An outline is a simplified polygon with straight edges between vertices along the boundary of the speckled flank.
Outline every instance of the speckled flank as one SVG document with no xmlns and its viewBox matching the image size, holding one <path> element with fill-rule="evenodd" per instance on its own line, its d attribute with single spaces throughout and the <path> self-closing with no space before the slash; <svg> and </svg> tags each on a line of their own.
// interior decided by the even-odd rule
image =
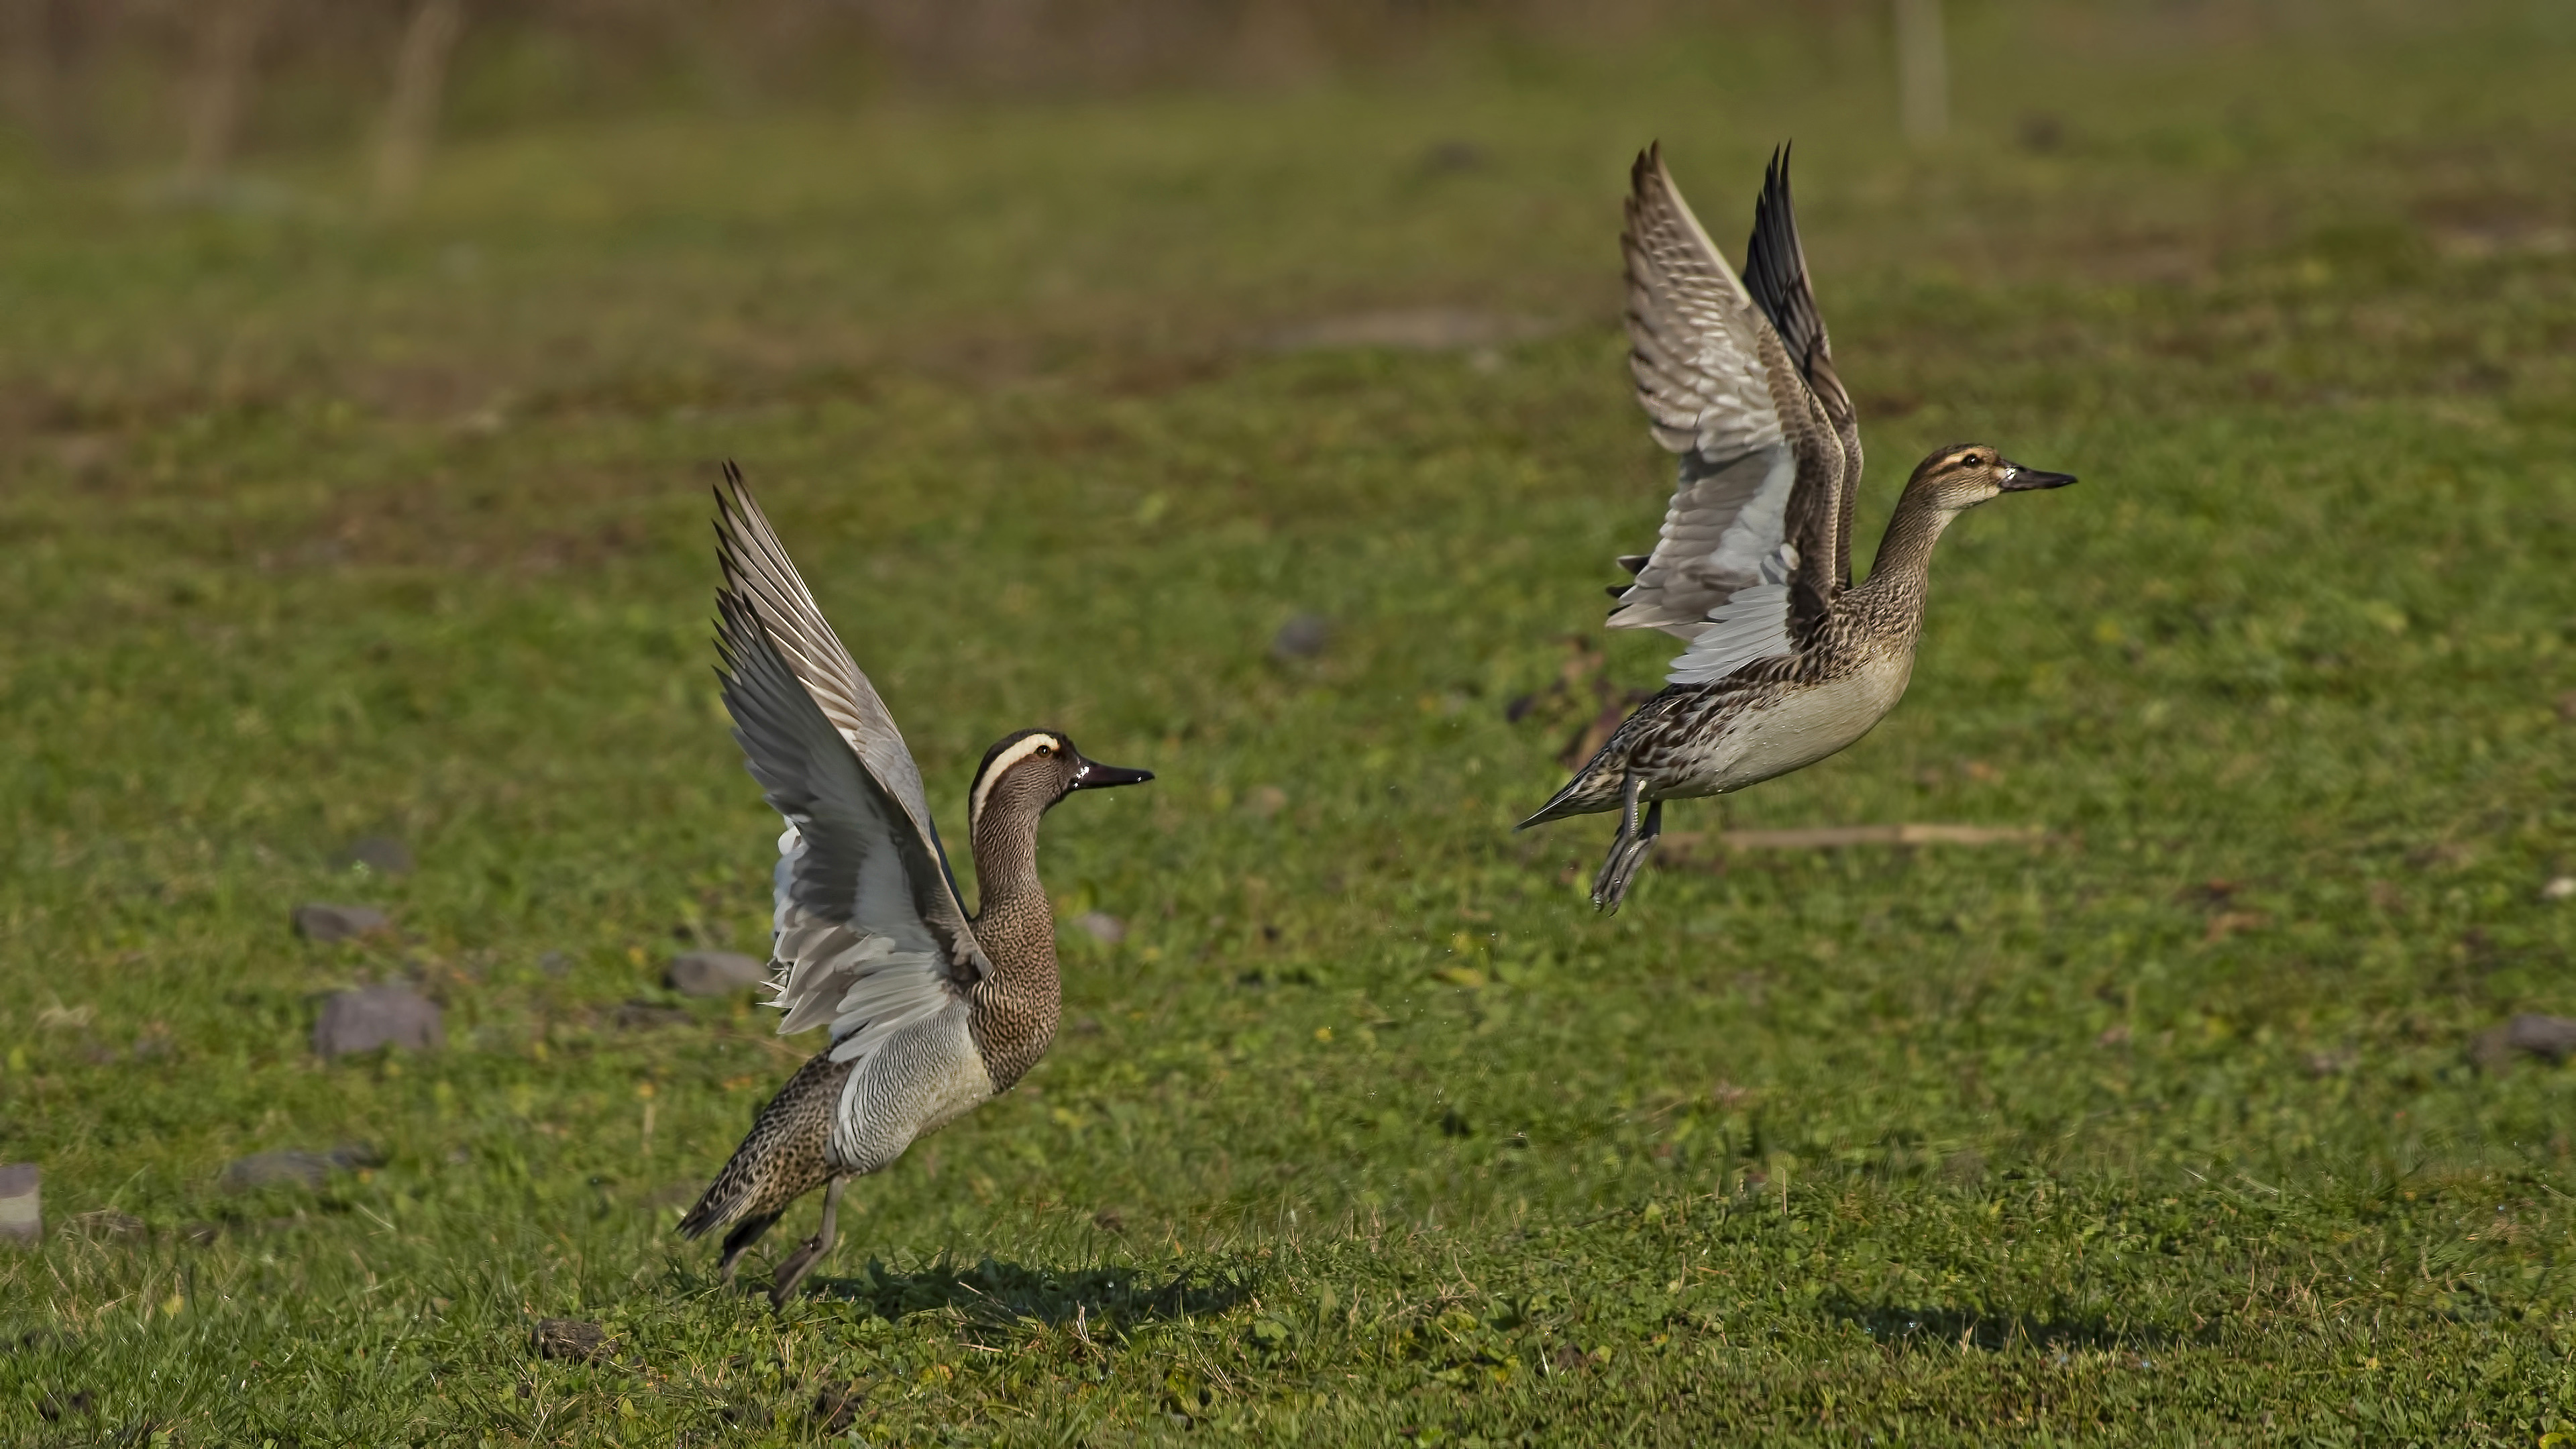
<svg viewBox="0 0 2576 1449">
<path fill-rule="evenodd" d="M 854 1064 L 835 1063 L 826 1052 L 809 1059 L 756 1117 L 753 1127 L 706 1192 L 679 1224 L 681 1233 L 694 1239 L 717 1227 L 745 1219 L 772 1218 L 800 1196 L 824 1184 L 836 1172 L 829 1155 L 835 1115 Z"/>
</svg>

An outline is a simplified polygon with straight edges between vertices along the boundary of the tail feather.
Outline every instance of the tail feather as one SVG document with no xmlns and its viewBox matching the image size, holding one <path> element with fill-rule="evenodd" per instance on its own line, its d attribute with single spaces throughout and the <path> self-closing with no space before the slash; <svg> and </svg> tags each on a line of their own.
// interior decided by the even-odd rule
<svg viewBox="0 0 2576 1449">
<path fill-rule="evenodd" d="M 1616 807 L 1618 800 L 1619 770 L 1600 770 L 1601 758 L 1597 755 L 1536 812 L 1514 828 L 1519 830 L 1582 814 L 1595 813 Z"/>
<path fill-rule="evenodd" d="M 1630 716 L 1540 809 L 1515 827 L 1516 831 L 1562 819 L 1614 809 L 1621 801 L 1631 729 L 1646 711 L 1655 707 L 1651 703 Z"/>
<path fill-rule="evenodd" d="M 833 1061 L 828 1050 L 811 1058 L 761 1111 L 751 1129 L 703 1195 L 677 1226 L 683 1235 L 693 1240 L 719 1227 L 748 1218 L 772 1219 L 796 1198 L 828 1181 L 835 1173 L 828 1159 L 831 1126 L 843 1086 L 856 1063 Z"/>
</svg>

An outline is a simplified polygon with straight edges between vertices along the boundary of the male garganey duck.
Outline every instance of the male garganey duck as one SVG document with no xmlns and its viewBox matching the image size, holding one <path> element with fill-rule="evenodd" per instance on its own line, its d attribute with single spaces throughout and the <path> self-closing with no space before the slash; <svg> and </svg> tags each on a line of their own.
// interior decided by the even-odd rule
<svg viewBox="0 0 2576 1449">
<path fill-rule="evenodd" d="M 1661 801 L 1728 793 L 1811 764 L 1856 742 L 1898 702 L 1910 678 L 1934 543 L 1955 516 L 2000 494 L 2066 486 L 2073 476 L 2024 468 L 1985 444 L 1955 444 L 1928 455 L 1908 479 L 1865 583 L 1850 583 L 1850 536 L 1862 458 L 1853 403 L 1834 370 L 1793 217 L 1785 150 L 1768 167 L 1741 278 L 1728 268 L 1651 148 L 1634 163 L 1624 238 L 1632 376 L 1658 442 L 1680 456 L 1679 479 L 1653 552 L 1619 559 L 1635 582 L 1614 588 L 1610 627 L 1657 627 L 1691 642 L 1673 662 L 1666 689 L 1635 711 L 1569 783 L 1520 827 L 1618 808 L 1622 824 L 1591 891 L 1596 907 L 1615 911 L 1661 827 Z"/>
<path fill-rule="evenodd" d="M 884 703 L 834 634 L 737 472 L 728 464 L 716 525 L 723 580 L 718 596 L 723 695 L 750 770 L 787 823 L 774 876 L 773 988 L 784 1035 L 828 1024 L 831 1044 L 790 1077 L 679 1228 L 692 1238 L 727 1225 L 721 1271 L 730 1282 L 740 1257 L 800 1195 L 825 1187 L 820 1228 L 775 1268 L 771 1298 L 780 1304 L 834 1243 L 836 1203 L 850 1178 L 890 1166 L 911 1143 L 1012 1086 L 1046 1052 L 1058 1023 L 1060 996 L 1051 907 L 1035 866 L 1040 817 L 1069 792 L 1150 781 L 1151 773 L 1091 762 L 1060 732 L 1031 728 L 1006 737 L 987 751 L 971 782 L 968 825 L 980 892 L 979 910 L 967 913 L 928 809 L 920 773 Z"/>
</svg>

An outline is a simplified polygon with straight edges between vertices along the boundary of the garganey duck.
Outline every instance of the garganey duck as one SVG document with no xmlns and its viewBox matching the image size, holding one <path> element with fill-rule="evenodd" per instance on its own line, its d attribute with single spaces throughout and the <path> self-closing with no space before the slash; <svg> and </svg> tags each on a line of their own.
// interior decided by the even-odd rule
<svg viewBox="0 0 2576 1449">
<path fill-rule="evenodd" d="M 1726 794 L 1814 763 L 1860 740 L 1899 700 L 1908 684 L 1922 618 L 1930 557 L 1939 535 L 1957 515 L 2000 494 L 2065 486 L 2073 476 L 2021 467 L 1984 443 L 1939 448 L 1913 470 L 1864 584 L 1850 583 L 1850 538 L 1862 457 L 1853 403 L 1834 369 L 1793 216 L 1785 150 L 1768 167 L 1741 278 L 1729 268 L 1673 184 L 1656 147 L 1635 161 L 1624 232 L 1632 374 L 1656 440 L 1680 457 L 1679 479 L 1653 552 L 1618 560 L 1635 581 L 1613 588 L 1609 627 L 1657 627 L 1691 642 L 1672 664 L 1666 689 L 1636 709 L 1581 770 L 1522 827 L 1617 808 L 1622 824 L 1591 891 L 1596 907 L 1615 911 L 1660 830 L 1663 800 Z"/>
<path fill-rule="evenodd" d="M 970 785 L 968 826 L 980 891 L 979 910 L 967 913 L 928 808 L 920 773 L 885 705 L 831 629 L 735 468 L 728 464 L 715 522 L 723 580 L 718 596 L 722 692 L 750 770 L 787 824 L 774 874 L 773 989 L 784 1035 L 829 1024 L 831 1044 L 790 1077 L 679 1228 L 690 1238 L 727 1226 L 721 1268 L 730 1283 L 739 1258 L 799 1196 L 825 1188 L 820 1228 L 775 1268 L 771 1298 L 781 1305 L 834 1242 L 836 1205 L 850 1178 L 887 1168 L 916 1140 L 1009 1088 L 1043 1056 L 1059 1023 L 1060 995 L 1052 909 L 1036 870 L 1037 831 L 1043 814 L 1072 791 L 1146 782 L 1152 774 L 1089 761 L 1062 732 L 1036 728 L 1009 735 L 987 751 Z"/>
</svg>

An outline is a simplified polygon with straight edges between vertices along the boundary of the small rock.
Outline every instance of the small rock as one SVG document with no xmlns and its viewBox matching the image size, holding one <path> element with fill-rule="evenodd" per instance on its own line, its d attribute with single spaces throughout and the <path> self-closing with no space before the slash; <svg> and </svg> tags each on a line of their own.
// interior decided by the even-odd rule
<svg viewBox="0 0 2576 1449">
<path fill-rule="evenodd" d="M 1285 621 L 1276 633 L 1270 647 L 1271 656 L 1281 660 L 1312 657 L 1321 653 L 1331 640 L 1331 625 L 1323 616 L 1312 613 L 1300 613 Z"/>
<path fill-rule="evenodd" d="M 2048 110 L 2024 113 L 2016 125 L 2016 138 L 2025 150 L 2039 154 L 2053 153 L 2063 148 L 2066 142 L 2066 124 L 2061 116 Z"/>
<path fill-rule="evenodd" d="M 1127 927 L 1120 918 L 1103 912 L 1091 911 L 1078 916 L 1075 923 L 1082 930 L 1101 943 L 1114 946 L 1123 942 L 1127 934 Z"/>
<path fill-rule="evenodd" d="M 314 903 L 307 903 L 294 908 L 293 923 L 296 931 L 307 940 L 324 943 L 353 939 L 386 929 L 390 920 L 382 910 L 366 906 Z"/>
<path fill-rule="evenodd" d="M 284 1149 L 257 1154 L 229 1163 L 219 1181 L 226 1192 L 247 1192 L 274 1185 L 298 1185 L 318 1191 L 333 1170 L 350 1170 L 381 1165 L 382 1156 L 364 1144 L 347 1144 L 325 1152 Z"/>
<path fill-rule="evenodd" d="M 2549 901 L 2563 901 L 2576 897 L 2576 876 L 2559 876 L 2551 879 L 2545 883 L 2540 892 L 2542 899 Z"/>
<path fill-rule="evenodd" d="M 1276 785 L 1264 784 L 1253 789 L 1246 798 L 1243 805 L 1244 812 L 1254 818 L 1266 820 L 1278 814 L 1288 803 L 1287 793 Z"/>
<path fill-rule="evenodd" d="M 587 1362 L 603 1360 L 611 1356 L 612 1348 L 605 1331 L 600 1325 L 584 1321 L 565 1319 L 543 1319 L 536 1323 L 532 1332 L 532 1347 L 537 1356 L 548 1359 Z"/>
<path fill-rule="evenodd" d="M 1101 1231 L 1112 1234 L 1124 1234 L 1125 1228 L 1123 1217 L 1117 1210 L 1104 1208 L 1096 1212 L 1091 1219 L 1093 1226 Z"/>
<path fill-rule="evenodd" d="M 38 1413 L 46 1422 L 57 1422 L 68 1416 L 89 1416 L 95 1412 L 95 1399 L 92 1391 L 80 1390 L 65 1396 L 46 1394 L 38 1401 Z"/>
<path fill-rule="evenodd" d="M 620 1005 L 613 1016 L 614 1023 L 620 1030 L 643 1030 L 687 1024 L 692 1020 L 691 1014 L 683 1008 L 656 1005 L 648 1002 L 629 1001 Z"/>
<path fill-rule="evenodd" d="M 2527 1013 L 2514 1016 L 2507 1022 L 2478 1035 L 2471 1043 L 2470 1056 L 2482 1067 L 2493 1072 L 2509 1065 L 2516 1051 L 2544 1057 L 2555 1063 L 2576 1052 L 2576 1019 Z"/>
<path fill-rule="evenodd" d="M 313 1031 L 313 1049 L 326 1059 L 387 1046 L 397 1046 L 416 1051 L 437 1050 L 445 1045 L 441 1008 L 406 986 L 378 985 L 334 993 L 325 1001 Z"/>
<path fill-rule="evenodd" d="M 343 868 L 362 867 L 379 874 L 402 875 L 410 873 L 415 865 L 413 854 L 402 841 L 388 836 L 365 836 L 350 842 L 336 858 L 335 863 Z"/>
<path fill-rule="evenodd" d="M 857 1382 L 824 1385 L 817 1395 L 812 1412 L 826 1435 L 834 1435 L 850 1427 L 865 1406 L 865 1387 Z"/>
<path fill-rule="evenodd" d="M 67 1227 L 97 1241 L 139 1241 L 148 1236 L 148 1227 L 141 1219 L 114 1209 L 99 1209 L 78 1215 L 68 1220 Z"/>
<path fill-rule="evenodd" d="M 573 958 L 567 953 L 555 949 L 540 954 L 537 964 L 540 972 L 550 979 L 560 980 L 568 975 L 573 965 Z"/>
<path fill-rule="evenodd" d="M 690 997 L 712 997 L 725 995 L 759 985 L 767 978 L 765 963 L 743 953 L 698 949 L 673 957 L 665 975 L 665 983 L 672 989 Z"/>
<path fill-rule="evenodd" d="M 1486 165 L 1489 159 L 1485 148 L 1472 141 L 1454 138 L 1435 143 L 1424 152 L 1420 164 L 1422 171 L 1432 174 L 1458 173 L 1479 169 Z"/>
<path fill-rule="evenodd" d="M 0 1164 L 0 1241 L 31 1245 L 40 1243 L 43 1233 L 41 1202 L 41 1168 L 35 1163 Z"/>
</svg>

